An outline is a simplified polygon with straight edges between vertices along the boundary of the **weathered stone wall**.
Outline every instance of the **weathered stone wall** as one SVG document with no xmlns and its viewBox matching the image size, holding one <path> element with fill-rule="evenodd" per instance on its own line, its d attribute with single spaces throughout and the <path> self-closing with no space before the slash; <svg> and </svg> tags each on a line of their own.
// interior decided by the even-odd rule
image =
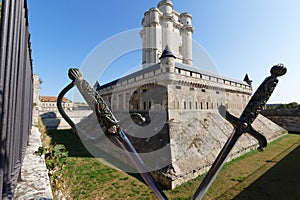
<svg viewBox="0 0 300 200">
<path fill-rule="evenodd" d="M 64 129 L 68 129 L 71 128 L 58 112 L 52 112 L 44 111 L 40 111 L 40 116 L 44 125 L 45 125 L 48 130 Z M 79 122 L 86 117 L 93 111 L 89 110 L 74 110 L 72 111 L 66 111 L 66 113 L 71 119 L 75 124 Z"/>
<path fill-rule="evenodd" d="M 169 122 L 170 130 L 170 143 L 172 159 L 173 160 L 172 164 L 167 171 L 164 171 L 159 174 L 161 182 L 169 188 L 173 188 L 207 171 L 212 164 L 217 155 L 229 137 L 233 130 L 232 125 L 225 120 L 219 115 L 218 111 L 214 109 L 215 110 L 195 111 L 169 111 L 170 118 Z M 253 127 L 260 132 L 270 141 L 280 136 L 284 133 L 284 129 L 283 129 L 271 121 L 261 115 L 260 114 L 253 124 Z M 257 140 L 245 133 L 238 141 L 227 160 L 228 161 L 242 155 L 258 146 Z"/>
<path fill-rule="evenodd" d="M 232 125 L 225 120 L 218 112 L 217 109 L 211 109 L 207 110 L 168 110 L 169 119 L 163 128 L 154 137 L 144 138 L 133 138 L 129 137 L 138 152 L 152 152 L 165 147 L 169 149 L 164 154 L 164 159 L 169 159 L 168 163 L 172 163 L 165 167 L 154 173 L 154 175 L 158 182 L 168 188 L 173 188 L 206 172 L 212 164 L 217 155 L 229 137 L 233 130 Z M 111 142 L 105 137 L 97 124 L 95 116 L 90 115 L 87 120 L 82 121 L 79 126 L 81 130 L 80 136 L 84 141 L 86 146 L 89 147 L 95 157 L 99 156 L 109 162 L 120 164 L 122 170 L 124 170 L 124 163 L 129 166 L 133 165 L 127 154 L 119 150 L 114 150 Z M 286 131 L 271 121 L 261 115 L 260 114 L 253 124 L 254 128 L 265 136 L 269 142 L 283 135 Z M 258 142 L 252 137 L 245 133 L 238 141 L 228 158 L 228 161 L 244 154 L 258 147 Z M 147 164 L 152 168 L 158 163 L 162 161 L 153 156 Z M 130 128 L 126 122 L 119 120 L 124 123 L 126 132 L 132 134 L 134 130 Z M 96 138 L 91 140 L 87 143 L 87 138 Z M 105 156 L 105 154 L 110 154 L 110 156 Z M 101 153 L 100 150 L 107 153 Z"/>
<path fill-rule="evenodd" d="M 40 106 L 39 94 L 40 90 L 40 81 L 39 76 L 34 74 L 33 77 L 33 108 L 32 119 L 32 123 L 33 125 L 37 125 L 38 123 L 38 121 Z"/>
<path fill-rule="evenodd" d="M 300 133 L 300 109 L 280 109 L 272 110 L 266 109 L 268 110 L 263 110 L 261 114 L 271 120 L 285 129 L 290 132 L 296 133 Z"/>
</svg>

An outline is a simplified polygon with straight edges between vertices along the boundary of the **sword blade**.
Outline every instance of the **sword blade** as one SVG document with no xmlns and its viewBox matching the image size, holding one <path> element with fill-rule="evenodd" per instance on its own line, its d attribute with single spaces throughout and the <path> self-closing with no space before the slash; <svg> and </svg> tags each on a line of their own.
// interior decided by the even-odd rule
<svg viewBox="0 0 300 200">
<path fill-rule="evenodd" d="M 135 149 L 127 137 L 125 133 L 121 129 L 120 136 L 123 138 L 120 141 L 118 137 L 115 137 L 124 150 L 127 150 L 129 158 L 131 159 L 134 164 L 136 168 L 140 173 L 140 174 L 146 183 L 150 188 L 158 199 L 162 200 L 166 200 L 168 199 L 167 197 L 159 186 L 150 172 L 148 172 L 147 168 L 144 162 Z"/>
<path fill-rule="evenodd" d="M 220 152 L 217 157 L 207 174 L 201 183 L 199 187 L 195 193 L 192 199 L 195 200 L 201 200 L 205 195 L 211 185 L 217 176 L 224 164 L 226 159 L 234 146 L 238 139 L 241 135 L 241 131 L 235 128 Z"/>
<path fill-rule="evenodd" d="M 148 172 L 146 165 L 133 146 L 122 129 L 119 129 L 118 133 L 113 137 L 128 154 L 129 157 L 142 177 L 146 183 L 154 193 L 157 198 L 161 200 L 166 200 L 168 199 L 159 186 L 150 172 Z M 87 81 L 82 78 L 81 72 L 77 69 L 70 69 L 69 74 L 70 78 L 74 81 L 74 83 L 85 100 L 91 109 L 96 113 L 97 117 L 101 118 L 98 107 L 100 103 L 102 105 L 102 109 L 112 122 L 112 124 L 115 124 L 119 126 L 116 119 L 114 115 L 102 97 L 98 93 L 95 89 L 91 87 Z"/>
</svg>

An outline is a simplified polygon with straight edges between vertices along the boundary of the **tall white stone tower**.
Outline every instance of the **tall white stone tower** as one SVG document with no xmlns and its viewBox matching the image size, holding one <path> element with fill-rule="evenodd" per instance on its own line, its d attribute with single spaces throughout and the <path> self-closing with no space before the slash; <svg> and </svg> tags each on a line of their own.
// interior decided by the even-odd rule
<svg viewBox="0 0 300 200">
<path fill-rule="evenodd" d="M 140 33 L 142 39 L 143 53 L 142 60 L 143 68 L 147 68 L 147 67 L 152 65 L 158 63 L 164 49 L 168 45 L 176 57 L 176 62 L 183 63 L 189 65 L 193 65 L 192 48 L 192 36 L 194 29 L 192 25 L 192 15 L 188 13 L 179 13 L 173 9 L 173 3 L 169 0 L 163 0 L 158 3 L 157 8 L 151 8 L 149 11 L 145 12 L 142 22 L 143 29 Z"/>
</svg>

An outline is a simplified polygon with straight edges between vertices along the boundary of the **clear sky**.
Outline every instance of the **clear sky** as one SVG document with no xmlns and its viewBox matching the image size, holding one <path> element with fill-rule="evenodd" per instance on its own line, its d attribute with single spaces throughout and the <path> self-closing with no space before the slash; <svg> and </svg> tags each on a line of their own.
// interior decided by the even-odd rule
<svg viewBox="0 0 300 200">
<path fill-rule="evenodd" d="M 254 91 L 269 73 L 270 68 L 275 64 L 284 63 L 288 69 L 288 74 L 280 78 L 279 84 L 268 103 L 281 103 L 300 102 L 299 84 L 300 78 L 300 0 L 247 0 L 207 1 L 191 0 L 187 1 L 173 0 L 174 9 L 180 12 L 190 12 L 193 16 L 193 24 L 195 28 L 193 39 L 201 45 L 210 56 L 216 65 L 218 70 L 222 75 L 242 81 L 246 72 L 253 81 Z M 40 94 L 56 96 L 69 81 L 67 74 L 69 67 L 80 67 L 91 51 L 98 45 L 112 36 L 121 32 L 141 27 L 141 21 L 145 11 L 152 7 L 156 7 L 159 0 L 117 0 L 113 1 L 95 0 L 80 1 L 76 0 L 28 0 L 30 29 L 33 54 L 34 73 L 38 74 L 43 81 Z M 121 76 L 124 70 L 116 70 L 109 73 L 112 79 Z M 140 53 L 129 64 L 137 67 L 141 62 Z M 123 69 L 122 63 L 118 62 L 119 68 Z"/>
</svg>

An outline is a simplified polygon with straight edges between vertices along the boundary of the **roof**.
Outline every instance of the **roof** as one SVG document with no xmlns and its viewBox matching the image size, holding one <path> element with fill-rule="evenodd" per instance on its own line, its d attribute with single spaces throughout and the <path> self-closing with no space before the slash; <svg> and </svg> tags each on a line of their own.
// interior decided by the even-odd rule
<svg viewBox="0 0 300 200">
<path fill-rule="evenodd" d="M 57 98 L 59 97 L 53 96 L 40 96 L 40 101 L 43 102 L 57 102 Z M 72 101 L 64 97 L 63 99 L 63 103 L 71 103 Z"/>
<path fill-rule="evenodd" d="M 175 67 L 181 69 L 188 71 L 189 71 L 202 74 L 205 75 L 211 76 L 212 77 L 219 78 L 230 81 L 238 83 L 245 85 L 248 85 L 245 82 L 231 78 L 214 73 L 210 71 L 204 70 L 203 68 L 199 68 L 194 66 L 192 66 L 181 63 L 176 62 Z"/>
<path fill-rule="evenodd" d="M 197 73 L 213 77 L 218 78 L 220 78 L 229 81 L 235 82 L 243 85 L 247 85 L 247 83 L 243 81 L 238 80 L 224 76 L 218 75 L 220 74 L 215 73 L 193 66 L 188 65 L 181 63 L 176 62 L 175 64 L 175 68 L 176 68 Z M 100 86 L 98 83 L 97 88 L 96 90 L 100 90 L 107 87 L 115 85 L 119 82 L 125 81 L 140 75 L 153 71 L 160 68 L 160 63 L 158 63 L 151 66 L 133 73 L 125 76 Z"/>
<path fill-rule="evenodd" d="M 160 64 L 158 63 L 156 64 L 155 64 L 151 66 L 144 69 L 139 70 L 131 74 L 125 76 L 119 79 L 117 79 L 115 80 L 100 86 L 101 85 L 98 85 L 97 90 L 101 90 L 102 89 L 110 86 L 115 85 L 119 82 L 120 82 L 133 78 L 137 76 L 142 75 L 149 72 L 153 71 L 160 68 Z"/>
<path fill-rule="evenodd" d="M 168 57 L 171 57 L 176 58 L 176 57 L 173 53 L 169 46 L 167 45 L 164 50 L 160 58 L 161 59 Z"/>
</svg>

